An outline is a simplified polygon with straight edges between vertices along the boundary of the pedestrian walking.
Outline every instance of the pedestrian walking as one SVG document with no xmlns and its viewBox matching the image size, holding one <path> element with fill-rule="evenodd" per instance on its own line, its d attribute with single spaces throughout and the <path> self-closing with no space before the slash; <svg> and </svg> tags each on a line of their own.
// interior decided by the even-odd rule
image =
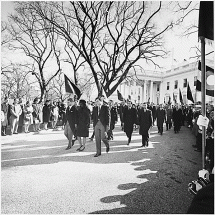
<svg viewBox="0 0 215 215">
<path fill-rule="evenodd" d="M 163 132 L 163 124 L 165 120 L 166 116 L 166 113 L 164 109 L 162 104 L 160 104 L 159 107 L 156 112 L 157 125 L 158 129 L 158 134 L 159 132 L 162 136 Z"/>
<path fill-rule="evenodd" d="M 167 130 L 171 129 L 172 125 L 172 117 L 173 111 L 171 107 L 171 105 L 168 105 L 166 112 L 166 130 Z"/>
<path fill-rule="evenodd" d="M 128 140 L 127 145 L 129 145 L 130 144 L 133 131 L 134 125 L 137 121 L 137 113 L 136 109 L 132 107 L 132 103 L 133 102 L 129 101 L 127 103 L 127 108 L 124 109 L 123 119 L 123 123 L 124 133 L 125 131 L 127 138 L 128 136 Z"/>
<path fill-rule="evenodd" d="M 139 111 L 138 119 L 139 129 L 139 134 L 142 135 L 142 147 L 146 147 L 148 146 L 149 136 L 149 130 L 152 125 L 152 115 L 151 111 L 147 109 L 147 105 L 145 102 L 143 105 L 142 103 L 142 107 Z"/>
<path fill-rule="evenodd" d="M 80 106 L 77 112 L 77 133 L 76 133 L 78 141 L 79 141 L 80 147 L 76 150 L 79 151 L 83 151 L 85 148 L 86 141 L 86 137 L 89 137 L 90 119 L 90 111 L 88 107 L 86 105 L 86 101 L 84 100 L 80 100 L 79 103 Z M 82 138 L 83 136 L 83 140 L 82 142 Z"/>
<path fill-rule="evenodd" d="M 109 104 L 110 114 L 110 128 L 108 132 L 108 140 L 112 139 L 113 141 L 113 131 L 115 127 L 115 125 L 117 121 L 117 109 L 115 105 L 114 107 L 114 103 L 113 100 L 110 100 Z"/>
<path fill-rule="evenodd" d="M 174 132 L 177 133 L 179 132 L 181 123 L 181 119 L 182 115 L 180 109 L 179 111 L 179 107 L 177 104 L 176 106 L 173 110 L 173 116 L 174 128 Z"/>
<path fill-rule="evenodd" d="M 126 106 L 125 101 L 122 101 L 119 108 L 119 113 L 121 124 L 121 129 L 124 130 L 123 125 L 123 116 L 124 110 Z"/>
<path fill-rule="evenodd" d="M 95 125 L 95 130 L 96 148 L 96 153 L 94 157 L 97 157 L 101 155 L 101 140 L 102 140 L 106 147 L 106 152 L 109 152 L 110 148 L 109 146 L 109 142 L 107 138 L 107 132 L 109 129 L 110 118 L 109 107 L 105 104 L 104 100 L 103 102 L 99 99 L 101 98 L 97 98 L 97 105 L 93 110 L 93 122 Z"/>
<path fill-rule="evenodd" d="M 66 150 L 69 150 L 73 146 L 75 141 L 73 139 L 73 135 L 75 135 L 75 133 L 77 126 L 77 108 L 73 99 L 71 98 L 69 98 L 68 101 L 68 106 L 66 110 L 65 120 L 66 124 L 65 125 L 64 134 L 67 138 L 69 142 L 67 147 Z"/>
<path fill-rule="evenodd" d="M 23 109 L 24 117 L 23 121 L 24 127 L 24 131 L 25 133 L 29 133 L 29 127 L 32 123 L 33 125 L 33 117 L 32 112 L 33 114 L 33 108 L 30 101 L 27 101 L 26 104 Z"/>
<path fill-rule="evenodd" d="M 21 107 L 18 103 L 18 99 L 16 98 L 15 97 L 13 105 L 11 107 L 10 112 L 11 114 L 10 119 L 11 129 L 11 134 L 10 132 L 11 136 L 14 132 L 14 134 L 18 134 L 18 128 L 19 122 L 19 118 L 22 113 L 22 111 Z"/>
</svg>

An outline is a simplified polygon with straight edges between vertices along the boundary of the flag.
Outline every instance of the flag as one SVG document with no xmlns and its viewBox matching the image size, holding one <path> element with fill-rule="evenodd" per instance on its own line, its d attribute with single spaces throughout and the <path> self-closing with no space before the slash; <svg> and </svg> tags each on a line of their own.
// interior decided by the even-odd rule
<svg viewBox="0 0 215 215">
<path fill-rule="evenodd" d="M 170 106 L 171 102 L 171 97 L 169 95 L 169 99 L 168 103 Z"/>
<path fill-rule="evenodd" d="M 176 99 L 174 95 L 174 92 L 173 95 L 173 100 L 176 104 L 177 103 Z"/>
<path fill-rule="evenodd" d="M 180 88 L 179 89 L 179 98 L 182 105 L 183 105 L 183 100 Z"/>
<path fill-rule="evenodd" d="M 214 4 L 213 1 L 200 1 L 199 18 L 198 35 L 199 38 L 202 37 L 206 38 L 210 40 L 214 40 L 214 7 L 213 9 Z"/>
<path fill-rule="evenodd" d="M 77 96 L 77 100 L 78 99 L 80 98 L 82 93 L 81 92 L 77 86 L 71 81 L 70 81 L 68 77 L 64 74 L 65 82 L 65 90 L 67 93 L 71 93 Z"/>
<path fill-rule="evenodd" d="M 191 90 L 188 82 L 187 91 L 187 99 L 193 102 L 194 104 L 194 101 Z"/>
<path fill-rule="evenodd" d="M 118 89 L 117 92 L 118 100 L 123 101 L 123 99 L 122 95 L 119 91 Z"/>
<path fill-rule="evenodd" d="M 102 84 L 101 83 L 100 81 L 99 85 L 100 89 L 98 93 L 98 97 L 101 97 L 103 95 L 104 96 L 104 100 L 107 101 L 108 101 L 108 99 L 105 91 Z"/>
<path fill-rule="evenodd" d="M 206 65 L 206 95 L 214 97 L 214 69 Z M 201 91 L 201 63 L 199 60 L 198 66 L 199 74 L 198 72 L 197 80 L 196 89 L 197 91 Z"/>
</svg>

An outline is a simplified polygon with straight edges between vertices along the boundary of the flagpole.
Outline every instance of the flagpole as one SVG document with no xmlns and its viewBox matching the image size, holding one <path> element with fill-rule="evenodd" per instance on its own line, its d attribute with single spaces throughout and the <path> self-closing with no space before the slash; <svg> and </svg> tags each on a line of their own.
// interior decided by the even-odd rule
<svg viewBox="0 0 215 215">
<path fill-rule="evenodd" d="M 201 91 L 202 107 L 202 116 L 205 117 L 206 115 L 206 104 L 205 100 L 206 94 L 206 80 L 205 57 L 205 38 L 201 36 L 200 38 L 201 42 Z M 204 170 L 205 168 L 205 155 L 206 137 L 206 127 L 204 126 L 202 126 L 202 166 Z"/>
</svg>

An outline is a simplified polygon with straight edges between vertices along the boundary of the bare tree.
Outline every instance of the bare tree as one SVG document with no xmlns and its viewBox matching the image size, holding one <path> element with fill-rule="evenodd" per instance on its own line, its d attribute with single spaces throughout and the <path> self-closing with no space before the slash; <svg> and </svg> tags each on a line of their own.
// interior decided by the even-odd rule
<svg viewBox="0 0 215 215">
<path fill-rule="evenodd" d="M 177 2 L 174 11 L 176 14 L 180 12 L 183 14 L 178 21 L 178 25 L 183 22 L 186 24 L 187 23 L 181 31 L 181 37 L 187 37 L 187 38 L 194 34 L 198 35 L 197 34 L 198 30 L 198 23 L 199 9 L 200 5 L 198 1 L 189 1 L 187 2 Z M 201 57 L 201 51 L 199 47 L 197 46 L 193 47 L 191 47 L 195 52 L 194 56 L 193 56 L 189 58 L 198 59 Z M 195 15 L 197 18 L 191 22 L 188 22 L 189 19 L 191 15 Z M 208 50 L 206 54 L 205 54 L 206 56 L 210 55 L 214 53 L 214 50 Z"/>
<path fill-rule="evenodd" d="M 1 77 L 1 88 L 5 95 L 13 97 L 20 98 L 25 97 L 29 98 L 30 96 L 31 90 L 30 86 L 36 82 L 30 77 L 32 76 L 31 71 L 28 71 L 26 66 L 25 65 L 17 64 L 11 64 L 10 67 L 7 68 L 7 72 L 3 73 Z"/>
<path fill-rule="evenodd" d="M 11 25 L 9 30 L 13 38 L 14 43 L 9 46 L 15 50 L 22 50 L 27 57 L 31 58 L 33 67 L 32 73 L 36 78 L 39 84 L 41 92 L 40 100 L 42 100 L 46 91 L 46 89 L 50 82 L 61 70 L 61 66 L 59 57 L 61 53 L 57 48 L 58 35 L 55 34 L 53 30 L 51 25 L 45 21 L 40 19 L 35 13 L 28 8 L 28 4 L 24 2 L 15 2 L 15 9 L 16 13 L 10 16 Z M 47 71 L 46 66 L 52 62 L 53 65 L 53 59 L 57 66 L 56 71 Z"/>
<path fill-rule="evenodd" d="M 162 9 L 162 2 L 157 2 L 152 5 L 145 1 L 137 2 L 93 2 L 62 2 L 58 3 L 46 2 L 37 2 L 31 4 L 32 9 L 36 11 L 44 20 L 48 21 L 55 26 L 55 30 L 69 42 L 81 55 L 86 61 L 90 68 L 96 84 L 99 90 L 100 80 L 106 92 L 108 97 L 115 91 L 118 86 L 126 77 L 128 73 L 140 59 L 150 62 L 157 66 L 155 59 L 158 57 L 165 57 L 165 52 L 162 46 L 162 34 L 169 29 L 173 27 L 173 22 L 169 23 L 161 29 L 157 28 L 153 21 L 156 16 Z M 78 39 L 75 33 L 79 30 L 81 33 Z"/>
</svg>

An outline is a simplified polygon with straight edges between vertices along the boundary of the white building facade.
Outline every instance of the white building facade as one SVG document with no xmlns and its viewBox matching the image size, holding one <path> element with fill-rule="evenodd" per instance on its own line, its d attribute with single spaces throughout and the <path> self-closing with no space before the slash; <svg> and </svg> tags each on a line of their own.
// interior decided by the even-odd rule
<svg viewBox="0 0 215 215">
<path fill-rule="evenodd" d="M 136 81 L 126 81 L 119 86 L 118 89 L 119 91 L 125 99 L 131 99 L 131 101 L 135 103 L 152 102 L 155 104 L 168 103 L 169 99 L 174 104 L 173 94 L 174 95 L 176 102 L 180 104 L 179 89 L 180 89 L 182 96 L 184 104 L 188 104 L 192 103 L 187 98 L 187 90 L 188 82 L 190 87 L 194 101 L 197 102 L 201 101 L 201 92 L 196 91 L 196 85 L 198 73 L 199 73 L 198 68 L 198 62 L 190 63 L 186 61 L 181 64 L 171 69 L 164 72 L 148 71 L 143 72 L 145 73 L 138 73 Z M 206 103 L 214 103 L 214 98 L 210 96 L 206 96 Z M 213 61 L 206 61 L 207 65 L 213 68 Z"/>
</svg>

